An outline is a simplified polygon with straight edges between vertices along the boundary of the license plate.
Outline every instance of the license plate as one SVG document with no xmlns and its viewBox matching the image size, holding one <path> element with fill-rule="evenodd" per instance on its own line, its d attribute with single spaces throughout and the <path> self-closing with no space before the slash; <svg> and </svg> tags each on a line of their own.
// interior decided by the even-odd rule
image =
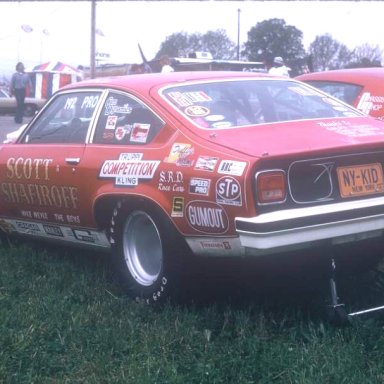
<svg viewBox="0 0 384 384">
<path fill-rule="evenodd" d="M 380 193 L 384 192 L 383 175 L 382 165 L 378 163 L 373 163 L 371 164 L 343 167 L 337 168 L 338 179 L 341 197 L 345 198 L 350 197 Z"/>
</svg>

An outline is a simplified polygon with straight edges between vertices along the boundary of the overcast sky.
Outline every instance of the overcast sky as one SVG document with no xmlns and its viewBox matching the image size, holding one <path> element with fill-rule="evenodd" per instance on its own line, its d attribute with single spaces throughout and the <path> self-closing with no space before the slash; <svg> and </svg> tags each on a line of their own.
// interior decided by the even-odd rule
<svg viewBox="0 0 384 384">
<path fill-rule="evenodd" d="M 294 26 L 303 32 L 305 49 L 319 35 L 329 33 L 335 39 L 351 48 L 364 44 L 378 45 L 384 50 L 384 1 L 260 1 L 255 0 L 235 1 L 133 1 L 98 1 L 96 8 L 96 25 L 104 36 L 97 36 L 97 51 L 110 54 L 110 63 L 125 63 L 142 62 L 136 44 L 140 43 L 147 58 L 151 59 L 156 54 L 165 38 L 173 33 L 182 32 L 192 33 L 197 32 L 204 33 L 210 30 L 225 29 L 229 38 L 237 43 L 239 8 L 240 10 L 240 44 L 246 41 L 249 30 L 259 22 L 273 18 L 284 19 L 288 25 Z M 27 67 L 51 60 L 58 60 L 76 66 L 80 64 L 89 65 L 90 53 L 91 1 L 6 1 L 0 3 L 0 79 L 4 72 L 13 71 L 16 61 L 23 61 Z M 22 30 L 21 25 L 31 26 L 32 31 L 26 32 Z"/>
</svg>

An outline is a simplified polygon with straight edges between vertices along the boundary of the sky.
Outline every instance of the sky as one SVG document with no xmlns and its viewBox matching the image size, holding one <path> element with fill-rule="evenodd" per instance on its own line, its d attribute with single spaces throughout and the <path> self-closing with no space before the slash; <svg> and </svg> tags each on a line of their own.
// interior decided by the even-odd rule
<svg viewBox="0 0 384 384">
<path fill-rule="evenodd" d="M 258 0 L 228 1 L 224 0 L 182 1 L 96 1 L 96 27 L 100 32 L 96 37 L 96 51 L 108 54 L 110 63 L 133 63 L 142 61 L 138 49 L 139 42 L 148 60 L 152 59 L 158 51 L 162 42 L 171 34 L 180 32 L 199 33 L 224 29 L 231 40 L 237 44 L 239 26 L 240 45 L 246 42 L 249 30 L 261 21 L 273 18 L 284 19 L 287 25 L 292 25 L 303 32 L 303 45 L 307 49 L 316 36 L 328 33 L 335 39 L 352 49 L 362 44 L 377 45 L 384 51 L 384 1 L 311 1 L 264 1 Z M 79 65 L 90 66 L 91 1 L 0 1 L 0 77 L 13 72 L 16 63 L 21 60 L 27 68 L 44 62 L 57 60 L 75 66 Z M 30 26 L 29 31 L 22 30 L 22 26 Z"/>
</svg>

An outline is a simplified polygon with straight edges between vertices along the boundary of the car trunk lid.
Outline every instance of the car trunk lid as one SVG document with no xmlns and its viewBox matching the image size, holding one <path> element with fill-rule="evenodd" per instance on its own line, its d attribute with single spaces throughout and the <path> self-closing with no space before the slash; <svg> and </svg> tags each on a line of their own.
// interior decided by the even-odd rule
<svg viewBox="0 0 384 384">
<path fill-rule="evenodd" d="M 276 156 L 289 156 L 312 152 L 337 151 L 338 149 L 355 148 L 359 145 L 363 148 L 382 146 L 384 142 L 384 122 L 364 117 L 354 117 L 352 118 L 339 118 L 315 120 L 297 121 L 268 124 L 231 129 L 211 130 L 201 130 L 199 134 L 211 142 L 255 157 Z"/>
</svg>

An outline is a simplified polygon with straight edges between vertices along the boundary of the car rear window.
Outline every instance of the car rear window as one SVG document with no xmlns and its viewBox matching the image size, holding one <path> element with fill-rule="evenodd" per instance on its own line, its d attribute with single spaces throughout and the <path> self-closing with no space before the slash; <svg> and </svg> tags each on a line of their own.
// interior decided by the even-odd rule
<svg viewBox="0 0 384 384">
<path fill-rule="evenodd" d="M 307 119 L 343 117 L 350 116 L 358 116 L 357 112 L 338 100 L 296 81 L 275 79 L 249 79 L 245 80 L 204 82 L 170 87 L 162 90 L 162 95 L 178 112 L 201 128 L 207 128 L 224 129 L 242 126 Z"/>
</svg>

